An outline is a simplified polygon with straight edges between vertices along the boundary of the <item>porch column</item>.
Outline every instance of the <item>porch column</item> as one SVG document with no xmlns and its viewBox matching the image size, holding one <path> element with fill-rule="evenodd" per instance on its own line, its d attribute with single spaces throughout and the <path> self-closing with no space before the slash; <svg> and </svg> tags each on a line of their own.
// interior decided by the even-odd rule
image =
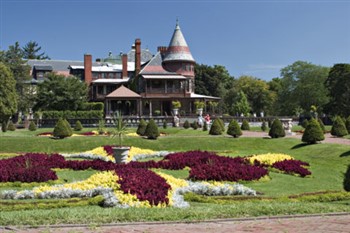
<svg viewBox="0 0 350 233">
<path fill-rule="evenodd" d="M 150 100 L 149 105 L 149 112 L 150 110 L 149 115 L 151 118 L 152 114 L 152 100 Z"/>
</svg>

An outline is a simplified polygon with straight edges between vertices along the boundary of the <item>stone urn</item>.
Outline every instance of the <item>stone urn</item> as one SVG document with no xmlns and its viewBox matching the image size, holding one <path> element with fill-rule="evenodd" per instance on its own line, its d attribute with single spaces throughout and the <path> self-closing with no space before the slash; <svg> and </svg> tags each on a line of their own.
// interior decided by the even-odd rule
<svg viewBox="0 0 350 233">
<path fill-rule="evenodd" d="M 122 146 L 123 147 L 119 147 L 115 146 L 117 147 L 112 147 L 113 152 L 113 156 L 115 159 L 115 163 L 123 164 L 127 163 L 127 160 L 130 149 L 130 147 Z"/>
<path fill-rule="evenodd" d="M 179 114 L 178 113 L 179 109 L 175 108 L 173 109 L 173 113 L 175 116 Z"/>
<path fill-rule="evenodd" d="M 197 110 L 197 114 L 200 116 L 202 116 L 203 112 L 203 108 L 198 108 Z"/>
</svg>

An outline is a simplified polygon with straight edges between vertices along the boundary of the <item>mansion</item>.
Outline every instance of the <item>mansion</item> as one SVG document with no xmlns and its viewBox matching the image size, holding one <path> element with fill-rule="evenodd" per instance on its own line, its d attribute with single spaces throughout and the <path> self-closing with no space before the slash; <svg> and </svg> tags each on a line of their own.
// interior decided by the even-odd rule
<svg viewBox="0 0 350 233">
<path fill-rule="evenodd" d="M 177 21 L 174 32 L 170 41 L 169 46 L 159 46 L 156 53 L 152 54 L 148 49 L 141 49 L 141 40 L 137 39 L 129 52 L 124 54 L 114 55 L 110 52 L 107 58 L 93 60 L 92 55 L 88 54 L 84 54 L 84 61 L 35 60 L 28 60 L 28 63 L 31 67 L 32 83 L 35 84 L 45 80 L 45 74 L 49 72 L 55 72 L 66 76 L 73 75 L 79 78 L 89 86 L 89 100 L 96 102 L 104 102 L 105 106 L 105 114 L 108 116 L 116 111 L 120 111 L 124 115 L 129 115 L 140 116 L 145 115 L 152 116 L 157 115 L 168 116 L 172 116 L 172 102 L 177 101 L 181 102 L 180 115 L 190 115 L 196 112 L 194 103 L 197 101 L 205 102 L 207 107 L 208 101 L 219 101 L 221 98 L 201 95 L 194 93 L 195 77 L 194 68 L 195 62 Z"/>
</svg>

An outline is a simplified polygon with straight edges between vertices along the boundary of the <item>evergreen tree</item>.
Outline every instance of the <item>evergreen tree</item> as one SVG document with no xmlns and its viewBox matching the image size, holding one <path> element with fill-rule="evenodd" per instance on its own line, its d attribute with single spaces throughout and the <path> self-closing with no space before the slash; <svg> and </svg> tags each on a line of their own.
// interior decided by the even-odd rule
<svg viewBox="0 0 350 233">
<path fill-rule="evenodd" d="M 63 119 L 61 117 L 56 124 L 56 125 L 53 132 L 53 136 L 57 138 L 63 139 L 63 138 L 71 136 L 70 131 L 67 127 L 67 125 Z"/>
<path fill-rule="evenodd" d="M 221 135 L 223 131 L 222 130 L 222 126 L 220 125 L 219 118 L 217 118 L 214 120 L 209 132 L 210 135 Z"/>
<path fill-rule="evenodd" d="M 305 130 L 309 122 L 307 119 L 304 119 L 301 124 L 301 125 Z"/>
<path fill-rule="evenodd" d="M 250 126 L 248 121 L 245 119 L 242 121 L 241 130 L 245 130 L 249 131 L 250 130 Z"/>
<path fill-rule="evenodd" d="M 282 125 L 281 121 L 279 119 L 275 119 L 272 124 L 269 132 L 269 136 L 272 138 L 286 137 L 285 136 L 285 132 Z"/>
<path fill-rule="evenodd" d="M 36 131 L 37 127 L 35 123 L 33 122 L 35 121 L 30 121 L 29 128 L 27 128 L 31 131 Z"/>
<path fill-rule="evenodd" d="M 80 131 L 84 128 L 83 127 L 80 121 L 78 119 L 75 124 L 74 131 Z"/>
<path fill-rule="evenodd" d="M 235 138 L 237 138 L 242 135 L 242 132 L 237 121 L 233 119 L 230 123 L 228 127 L 227 134 L 233 136 Z"/>
<path fill-rule="evenodd" d="M 7 119 L 6 121 L 3 120 L 1 124 L 2 132 L 7 132 L 7 127 L 8 123 Z"/>
<path fill-rule="evenodd" d="M 15 131 L 16 129 L 16 128 L 12 121 L 10 120 L 8 124 L 7 129 L 10 131 Z"/>
<path fill-rule="evenodd" d="M 157 125 L 156 125 L 154 120 L 152 118 L 147 125 L 145 132 L 145 137 L 146 135 L 148 139 L 157 139 L 160 135 Z"/>
<path fill-rule="evenodd" d="M 345 191 L 350 192 L 350 163 L 347 168 L 347 170 L 345 174 L 344 175 L 344 179 L 343 184 L 344 190 L 347 190 Z"/>
<path fill-rule="evenodd" d="M 41 52 L 41 46 L 39 46 L 37 42 L 33 41 L 29 41 L 23 48 L 23 58 L 26 59 L 31 59 L 44 60 L 48 60 L 50 59 L 46 54 L 45 56 L 45 52 Z"/>
<path fill-rule="evenodd" d="M 318 122 L 324 134 L 325 132 L 326 134 L 326 129 L 324 124 L 322 120 L 319 118 L 318 117 Z"/>
<path fill-rule="evenodd" d="M 267 125 L 265 121 L 263 121 L 261 127 L 261 129 L 264 133 L 266 131 L 267 127 Z"/>
<path fill-rule="evenodd" d="M 190 124 L 188 120 L 186 120 L 183 125 L 184 129 L 188 129 L 190 126 Z"/>
<path fill-rule="evenodd" d="M 348 132 L 350 132 L 350 116 L 346 118 L 345 125 Z"/>
<path fill-rule="evenodd" d="M 204 121 L 203 126 L 203 131 L 208 131 L 208 125 L 207 121 Z"/>
<path fill-rule="evenodd" d="M 198 125 L 197 121 L 194 121 L 191 125 L 191 127 L 195 130 L 197 130 L 199 126 Z"/>
<path fill-rule="evenodd" d="M 70 124 L 67 119 L 64 119 L 64 123 L 65 123 L 67 130 L 68 128 L 69 135 L 70 137 L 73 133 L 73 131 Z"/>
<path fill-rule="evenodd" d="M 163 122 L 163 129 L 166 129 L 167 127 L 167 121 L 165 119 Z"/>
<path fill-rule="evenodd" d="M 348 134 L 348 132 L 347 130 L 344 122 L 340 116 L 337 116 L 334 121 L 331 130 L 331 135 L 338 137 L 342 137 Z"/>
<path fill-rule="evenodd" d="M 145 136 L 145 132 L 147 125 L 146 121 L 143 119 L 141 119 L 138 126 L 136 133 L 141 136 Z"/>
<path fill-rule="evenodd" d="M 302 141 L 307 143 L 310 144 L 314 144 L 325 139 L 323 132 L 317 120 L 313 118 L 308 122 L 308 124 L 302 137 Z"/>
</svg>

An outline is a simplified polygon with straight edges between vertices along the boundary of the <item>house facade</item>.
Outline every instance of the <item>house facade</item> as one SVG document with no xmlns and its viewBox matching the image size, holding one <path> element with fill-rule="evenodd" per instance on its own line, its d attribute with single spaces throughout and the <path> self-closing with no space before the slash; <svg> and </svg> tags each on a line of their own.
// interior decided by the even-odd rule
<svg viewBox="0 0 350 233">
<path fill-rule="evenodd" d="M 39 75 L 49 72 L 57 72 L 61 74 L 77 76 L 89 86 L 89 95 L 90 101 L 101 102 L 105 102 L 105 113 L 106 117 L 111 116 L 114 112 L 119 111 L 124 115 L 143 116 L 143 115 L 152 116 L 156 115 L 169 116 L 173 115 L 172 108 L 172 102 L 177 101 L 181 102 L 180 115 L 189 115 L 195 113 L 195 107 L 194 102 L 199 101 L 205 102 L 214 101 L 220 101 L 218 97 L 199 95 L 194 92 L 195 82 L 195 75 L 194 70 L 195 62 L 177 21 L 175 29 L 170 41 L 169 46 L 161 46 L 157 48 L 157 53 L 153 55 L 148 49 L 141 49 L 141 40 L 137 39 L 129 52 L 124 54 L 114 55 L 110 52 L 107 58 L 101 59 L 97 59 L 93 62 L 92 55 L 85 53 L 83 62 L 73 62 L 65 61 L 60 68 L 64 70 L 57 70 L 58 65 L 52 64 L 59 61 L 45 61 L 31 60 L 27 62 L 32 66 L 33 81 L 39 81 L 45 78 L 38 79 Z"/>
</svg>

